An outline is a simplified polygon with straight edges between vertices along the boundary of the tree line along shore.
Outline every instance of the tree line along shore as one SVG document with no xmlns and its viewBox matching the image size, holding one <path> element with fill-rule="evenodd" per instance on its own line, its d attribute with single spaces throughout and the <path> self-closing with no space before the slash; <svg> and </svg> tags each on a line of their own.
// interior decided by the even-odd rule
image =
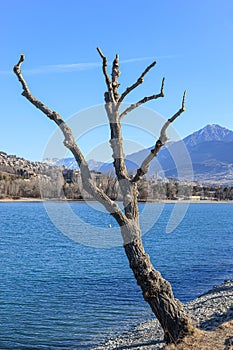
<svg viewBox="0 0 233 350">
<path fill-rule="evenodd" d="M 0 166 L 0 199 L 11 199 L 16 200 L 21 198 L 36 199 L 56 199 L 60 200 L 64 199 L 73 200 L 91 200 L 90 196 L 83 188 L 80 174 L 78 170 L 71 170 L 63 167 L 45 166 L 44 165 L 40 168 L 27 169 L 23 168 L 8 169 Z M 185 200 L 196 201 L 233 201 L 233 186 L 224 186 L 212 184 L 202 184 L 195 182 L 180 181 L 171 178 L 161 179 L 145 178 L 140 181 L 138 188 L 138 201 L 157 201 L 176 200 L 181 201 Z M 99 187 L 113 200 L 121 200 L 122 197 L 118 182 L 114 176 L 110 175 L 106 175 L 92 170 L 91 175 Z"/>
</svg>

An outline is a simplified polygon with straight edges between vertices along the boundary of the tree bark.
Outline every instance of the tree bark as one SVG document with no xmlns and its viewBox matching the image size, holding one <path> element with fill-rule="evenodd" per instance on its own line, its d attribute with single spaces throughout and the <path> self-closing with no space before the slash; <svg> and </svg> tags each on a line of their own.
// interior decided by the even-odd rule
<svg viewBox="0 0 233 350">
<path fill-rule="evenodd" d="M 162 326 L 164 333 L 164 339 L 166 343 L 177 343 L 187 335 L 191 333 L 193 329 L 193 326 L 190 319 L 184 311 L 182 303 L 177 299 L 175 299 L 172 290 L 170 283 L 164 279 L 160 273 L 155 269 L 150 261 L 150 257 L 145 251 L 140 236 L 140 232 L 138 228 L 130 228 L 128 233 L 123 230 L 122 234 L 126 241 L 130 241 L 124 245 L 125 252 L 128 258 L 130 266 L 136 279 L 137 283 L 141 288 L 144 299 L 150 306 L 153 312 Z M 137 232 L 138 237 L 132 241 L 129 239 L 134 237 L 131 234 Z"/>
</svg>

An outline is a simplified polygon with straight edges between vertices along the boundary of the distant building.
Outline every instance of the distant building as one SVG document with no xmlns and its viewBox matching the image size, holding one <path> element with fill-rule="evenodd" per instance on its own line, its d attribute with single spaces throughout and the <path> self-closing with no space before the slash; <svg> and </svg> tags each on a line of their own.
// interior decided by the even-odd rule
<svg viewBox="0 0 233 350">
<path fill-rule="evenodd" d="M 201 199 L 201 196 L 197 195 L 193 195 L 192 197 L 191 195 L 189 199 L 193 201 L 197 201 Z"/>
</svg>

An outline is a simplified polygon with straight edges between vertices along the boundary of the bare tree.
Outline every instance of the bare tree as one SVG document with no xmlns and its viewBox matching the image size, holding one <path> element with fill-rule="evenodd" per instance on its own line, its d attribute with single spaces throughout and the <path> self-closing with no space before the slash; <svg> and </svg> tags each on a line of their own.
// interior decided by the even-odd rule
<svg viewBox="0 0 233 350">
<path fill-rule="evenodd" d="M 111 79 L 107 70 L 107 59 L 99 48 L 96 48 L 102 60 L 102 68 L 106 83 L 107 89 L 104 95 L 106 112 L 108 117 L 111 134 L 110 143 L 113 153 L 113 163 L 116 175 L 123 198 L 123 202 L 124 210 L 122 211 L 116 202 L 110 199 L 96 184 L 92 178 L 86 161 L 74 138 L 72 131 L 57 112 L 51 110 L 32 95 L 22 74 L 21 69 L 21 65 L 25 59 L 23 53 L 18 62 L 14 67 L 14 71 L 18 78 L 23 90 L 22 95 L 28 99 L 33 105 L 41 110 L 44 114 L 58 125 L 64 136 L 64 144 L 73 154 L 80 168 L 83 187 L 87 192 L 105 207 L 108 212 L 112 215 L 119 224 L 124 244 L 124 248 L 138 285 L 141 287 L 143 296 L 150 306 L 153 312 L 159 321 L 163 329 L 166 343 L 177 343 L 185 336 L 191 333 L 193 330 L 192 322 L 186 314 L 180 301 L 174 298 L 171 286 L 151 264 L 149 255 L 145 251 L 142 242 L 139 221 L 138 203 L 137 198 L 138 192 L 137 188 L 139 180 L 147 173 L 150 163 L 168 139 L 166 132 L 169 125 L 180 115 L 185 111 L 185 91 L 180 109 L 170 118 L 166 122 L 161 129 L 159 138 L 150 153 L 144 160 L 133 178 L 129 176 L 125 163 L 122 136 L 121 121 L 127 114 L 148 101 L 157 99 L 164 96 L 164 77 L 162 81 L 159 93 L 145 97 L 121 111 L 121 104 L 127 95 L 141 84 L 142 84 L 146 75 L 156 63 L 155 61 L 147 67 L 134 84 L 126 88 L 126 90 L 120 95 L 118 89 L 119 85 L 118 80 L 120 74 L 119 67 L 119 58 L 117 54 L 112 65 Z"/>
</svg>

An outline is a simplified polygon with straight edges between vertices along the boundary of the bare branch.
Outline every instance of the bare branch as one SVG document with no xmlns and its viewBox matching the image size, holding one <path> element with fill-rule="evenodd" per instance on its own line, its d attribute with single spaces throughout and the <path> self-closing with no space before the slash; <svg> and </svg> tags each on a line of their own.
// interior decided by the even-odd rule
<svg viewBox="0 0 233 350">
<path fill-rule="evenodd" d="M 137 182 L 148 172 L 149 166 L 152 160 L 158 155 L 159 151 L 161 148 L 167 141 L 169 139 L 166 133 L 168 126 L 179 116 L 186 110 L 185 105 L 186 90 L 183 95 L 181 108 L 170 118 L 167 120 L 161 129 L 159 138 L 156 143 L 154 148 L 152 149 L 150 153 L 144 160 L 141 165 L 136 174 L 131 181 L 133 183 Z"/>
<path fill-rule="evenodd" d="M 154 100 L 159 98 L 164 97 L 164 86 L 165 78 L 162 79 L 162 80 L 160 92 L 159 94 L 155 94 L 150 96 L 145 97 L 139 101 L 135 103 L 130 105 L 126 110 L 121 113 L 119 117 L 121 121 L 121 119 L 122 119 L 129 113 L 143 104 L 151 100 Z"/>
<path fill-rule="evenodd" d="M 118 79 L 120 75 L 119 66 L 119 57 L 117 54 L 113 62 L 112 69 L 112 87 L 115 101 L 117 102 L 119 99 L 119 97 L 118 88 L 120 84 L 118 83 Z"/>
<path fill-rule="evenodd" d="M 164 89 L 165 77 L 163 77 L 161 85 L 160 93 L 162 96 L 163 98 L 164 96 Z"/>
<path fill-rule="evenodd" d="M 119 100 L 119 103 L 121 103 L 127 95 L 139 85 L 143 83 L 144 82 L 144 78 L 145 76 L 150 70 L 152 68 L 156 65 L 156 61 L 154 61 L 146 68 L 137 80 L 136 82 L 129 87 L 127 87 L 125 91 L 122 94 Z"/>
<path fill-rule="evenodd" d="M 128 220 L 121 210 L 118 205 L 114 202 L 100 189 L 96 185 L 93 181 L 91 177 L 90 171 L 87 163 L 81 151 L 77 145 L 71 129 L 62 119 L 58 113 L 51 110 L 40 101 L 35 98 L 31 93 L 23 76 L 20 68 L 24 60 L 24 55 L 22 54 L 18 62 L 14 67 L 14 72 L 22 86 L 23 91 L 22 94 L 25 97 L 36 107 L 42 111 L 46 116 L 52 120 L 58 125 L 62 132 L 65 138 L 64 145 L 71 151 L 75 158 L 80 168 L 81 175 L 84 189 L 103 205 L 110 214 L 115 217 L 120 226 L 128 223 Z"/>
<path fill-rule="evenodd" d="M 55 121 L 57 125 L 61 125 L 63 121 L 62 120 L 58 113 L 55 112 L 51 110 L 40 101 L 38 100 L 31 94 L 26 82 L 22 75 L 20 68 L 24 60 L 24 54 L 21 54 L 20 58 L 18 62 L 14 67 L 14 73 L 17 75 L 18 79 L 22 86 L 23 91 L 22 94 L 25 97 L 37 108 L 39 109 L 51 119 Z"/>
<path fill-rule="evenodd" d="M 173 115 L 169 120 L 171 123 L 182 113 L 186 110 L 185 104 L 186 94 L 186 90 L 185 90 L 183 95 L 181 108 L 180 108 L 178 112 Z"/>
<path fill-rule="evenodd" d="M 108 92 L 108 100 L 105 95 L 105 102 L 114 102 L 115 100 L 113 92 L 112 85 L 110 78 L 107 71 L 107 59 L 105 55 L 102 52 L 100 48 L 97 48 L 97 50 L 99 54 L 102 59 L 103 64 L 102 65 L 103 75 L 104 73 L 107 88 Z"/>
</svg>

